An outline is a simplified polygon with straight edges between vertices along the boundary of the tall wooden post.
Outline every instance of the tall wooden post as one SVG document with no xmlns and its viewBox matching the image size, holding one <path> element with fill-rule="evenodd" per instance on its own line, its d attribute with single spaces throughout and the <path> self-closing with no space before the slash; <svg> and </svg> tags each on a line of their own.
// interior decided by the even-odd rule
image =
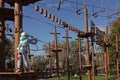
<svg viewBox="0 0 120 80">
<path fill-rule="evenodd" d="M 92 80 L 95 80 L 95 69 L 94 56 L 94 46 L 93 39 L 91 45 L 92 43 Z"/>
<path fill-rule="evenodd" d="M 49 60 L 50 72 L 50 78 L 51 76 L 51 71 L 52 67 L 51 56 L 51 50 L 50 41 L 48 45 L 49 47 L 48 46 L 49 50 L 48 56 Z"/>
<path fill-rule="evenodd" d="M 81 50 L 81 40 L 79 36 L 78 37 L 78 51 L 79 63 L 79 80 L 82 80 L 82 63 Z"/>
<path fill-rule="evenodd" d="M 50 70 L 52 68 L 51 57 L 51 50 L 50 41 L 48 45 L 49 45 L 49 58 Z"/>
<path fill-rule="evenodd" d="M 66 50 L 67 54 L 67 64 L 68 76 L 68 80 L 70 80 L 70 76 L 69 65 L 69 45 L 68 34 L 68 30 L 66 30 L 66 46 L 67 52 Z"/>
<path fill-rule="evenodd" d="M 4 18 L 1 18 L 0 21 L 0 72 L 3 71 L 1 72 L 5 71 L 5 29 L 4 25 L 5 27 Z M 4 7 L 4 3 L 3 0 L 0 0 L 0 7 Z"/>
<path fill-rule="evenodd" d="M 31 64 L 31 58 L 30 49 L 30 45 L 28 43 L 28 64 L 30 65 L 29 68 L 32 69 L 30 68 Z"/>
<path fill-rule="evenodd" d="M 66 37 L 63 38 L 66 38 L 66 54 L 67 66 L 68 76 L 68 80 L 70 80 L 70 76 L 69 63 L 69 38 L 72 38 L 68 36 L 68 30 L 66 30 Z"/>
<path fill-rule="evenodd" d="M 62 51 L 58 49 L 57 42 L 57 35 L 58 33 L 56 31 L 56 25 L 54 28 L 54 34 L 53 32 L 54 36 L 54 43 L 55 47 L 54 50 L 51 51 L 55 52 L 56 56 L 56 64 L 57 76 L 57 80 L 60 80 L 59 69 L 59 57 L 58 52 Z"/>
<path fill-rule="evenodd" d="M 15 72 L 17 69 L 17 61 L 16 56 L 18 44 L 19 44 L 20 34 L 22 30 L 22 1 L 19 0 L 15 2 L 15 11 L 14 12 L 15 20 L 14 24 L 15 22 L 15 35 L 14 33 L 15 39 L 15 45 L 14 43 L 15 47 L 14 45 L 15 50 L 14 55 L 15 53 Z"/>
<path fill-rule="evenodd" d="M 108 25 L 106 28 L 106 48 L 107 60 L 107 65 L 108 63 L 107 67 L 108 71 L 107 69 L 108 73 L 108 76 L 110 76 L 110 65 L 109 67 L 110 63 L 109 59 L 108 46 L 108 42 L 109 44 L 108 39 Z"/>
<path fill-rule="evenodd" d="M 117 77 L 119 77 L 119 59 L 118 55 L 120 54 L 118 54 L 119 46 L 118 48 L 119 44 L 119 38 L 117 32 L 116 35 L 116 65 Z"/>
<path fill-rule="evenodd" d="M 84 21 L 86 33 L 88 33 L 88 12 L 86 6 L 84 6 Z M 87 65 L 90 65 L 89 52 L 89 40 L 90 39 L 86 38 L 86 53 L 87 61 Z M 88 72 L 88 80 L 91 80 L 91 72 L 89 68 L 87 72 Z"/>
<path fill-rule="evenodd" d="M 107 67 L 108 69 L 107 65 L 108 67 L 107 58 L 107 54 L 106 41 L 106 34 L 104 37 L 104 45 L 105 43 L 104 48 L 104 52 L 105 50 L 104 55 L 104 61 L 105 73 L 105 80 L 108 80 L 108 71 Z"/>
</svg>

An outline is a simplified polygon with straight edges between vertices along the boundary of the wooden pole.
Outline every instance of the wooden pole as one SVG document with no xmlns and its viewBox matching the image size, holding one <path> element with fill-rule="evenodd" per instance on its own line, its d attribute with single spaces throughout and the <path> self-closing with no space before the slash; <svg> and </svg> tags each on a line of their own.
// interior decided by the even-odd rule
<svg viewBox="0 0 120 80">
<path fill-rule="evenodd" d="M 69 37 L 68 32 L 68 28 L 66 31 L 66 37 L 62 37 L 65 38 L 66 38 L 66 55 L 67 67 L 67 71 L 68 75 L 67 73 L 68 79 L 69 80 L 70 80 L 70 68 L 69 65 L 70 67 L 69 62 L 69 52 L 70 54 L 69 49 L 69 38 L 72 38 L 70 37 Z"/>
<path fill-rule="evenodd" d="M 107 67 L 108 71 L 107 69 L 108 73 L 108 76 L 110 76 L 110 65 L 109 67 L 110 63 L 109 59 L 108 46 L 108 25 L 106 28 L 106 43 L 107 47 L 106 48 L 107 60 Z"/>
<path fill-rule="evenodd" d="M 88 12 L 86 6 L 84 6 L 84 21 L 86 33 L 88 33 Z M 87 61 L 87 65 L 90 65 L 89 52 L 89 40 L 90 39 L 86 38 L 86 53 Z M 87 72 L 88 72 L 88 80 L 91 80 L 91 72 L 89 68 Z"/>
<path fill-rule="evenodd" d="M 67 64 L 68 76 L 68 80 L 70 80 L 70 76 L 69 63 L 69 39 L 67 39 L 71 37 L 68 36 L 68 30 L 66 30 L 66 54 L 67 60 Z"/>
<path fill-rule="evenodd" d="M 82 80 L 82 63 L 81 50 L 81 40 L 79 36 L 78 41 L 78 51 L 79 63 L 79 80 Z"/>
<path fill-rule="evenodd" d="M 119 47 L 119 38 L 117 32 L 116 35 L 116 65 L 117 77 L 119 77 L 119 56 L 118 58 L 119 53 L 118 55 L 119 48 L 118 45 Z"/>
<path fill-rule="evenodd" d="M 50 41 L 48 45 L 49 47 L 49 59 L 50 71 L 50 78 L 51 76 L 51 71 L 52 67 L 51 56 L 51 50 Z"/>
<path fill-rule="evenodd" d="M 55 52 L 56 56 L 56 64 L 57 76 L 57 80 L 60 80 L 59 69 L 59 57 L 58 52 L 59 52 L 63 51 L 60 49 L 58 49 L 57 42 L 57 34 L 60 34 L 56 32 L 56 25 L 54 28 L 54 33 L 50 33 L 53 34 L 54 34 L 54 49 L 51 51 Z"/>
<path fill-rule="evenodd" d="M 94 44 L 92 39 L 92 80 L 95 80 L 95 69 L 94 56 Z"/>
<path fill-rule="evenodd" d="M 105 43 L 104 48 L 105 51 L 104 56 L 104 61 L 105 73 L 105 80 L 108 80 L 108 71 L 107 67 L 108 69 L 107 64 L 107 54 L 106 41 L 106 34 L 104 37 L 104 45 Z"/>
<path fill-rule="evenodd" d="M 56 62 L 57 72 L 57 80 L 60 80 L 59 69 L 59 61 L 58 50 L 57 41 L 57 37 L 56 26 L 54 28 L 54 35 L 55 47 L 56 58 Z"/>
<path fill-rule="evenodd" d="M 48 45 L 49 47 L 49 57 L 50 69 L 52 68 L 51 61 L 51 50 L 50 41 Z"/>
<path fill-rule="evenodd" d="M 30 45 L 28 43 L 28 61 L 30 71 L 31 69 L 30 65 L 31 67 L 31 58 L 30 49 Z"/>
<path fill-rule="evenodd" d="M 0 72 L 3 71 L 1 72 L 5 71 L 5 26 L 4 28 L 5 25 L 4 18 L 1 18 L 0 21 Z M 4 7 L 4 3 L 3 0 L 0 0 L 0 7 Z"/>
<path fill-rule="evenodd" d="M 15 47 L 14 45 L 15 50 L 14 55 L 15 53 L 15 72 L 17 69 L 17 61 L 16 56 L 18 44 L 19 44 L 20 34 L 22 30 L 22 5 L 21 1 L 17 1 L 16 3 L 15 1 L 15 9 L 14 13 L 15 17 L 15 23 L 14 21 L 15 27 L 15 35 L 14 33 L 15 39 L 15 44 L 14 42 Z"/>
</svg>

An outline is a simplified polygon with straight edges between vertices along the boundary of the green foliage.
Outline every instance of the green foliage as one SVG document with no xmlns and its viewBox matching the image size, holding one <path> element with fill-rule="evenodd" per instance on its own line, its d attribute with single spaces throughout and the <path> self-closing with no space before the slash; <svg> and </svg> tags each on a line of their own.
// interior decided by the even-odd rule
<svg viewBox="0 0 120 80">
<path fill-rule="evenodd" d="M 8 58 L 9 56 L 13 57 L 14 56 L 13 52 L 14 52 L 13 48 L 13 44 L 11 40 L 7 38 L 5 38 L 5 54 Z"/>
<path fill-rule="evenodd" d="M 13 69 L 14 67 L 14 53 L 13 44 L 11 40 L 7 38 L 5 38 L 5 54 L 6 58 L 5 56 L 6 60 L 6 68 L 9 69 Z"/>
<path fill-rule="evenodd" d="M 73 41 L 69 41 L 69 63 L 71 68 L 76 69 L 79 67 L 78 60 L 78 41 L 76 40 L 71 40 Z M 65 69 L 67 68 L 67 63 L 66 59 L 67 61 L 66 54 L 66 41 L 62 41 L 58 43 L 58 49 L 62 49 L 61 53 L 60 51 L 59 54 L 59 63 L 63 64 L 62 65 L 61 67 Z M 56 56 L 54 52 L 51 52 L 51 59 L 52 57 L 51 61 L 52 59 L 52 64 L 54 64 L 55 59 L 56 61 Z M 44 45 L 43 48 L 45 51 L 47 55 L 48 53 L 48 48 L 49 46 L 48 45 Z M 85 58 L 82 54 L 82 64 L 85 64 Z M 83 43 L 83 41 L 81 46 L 82 50 L 83 54 L 84 52 L 83 51 L 86 51 L 84 50 L 83 49 L 84 49 Z M 51 44 L 51 46 L 51 51 L 53 48 Z"/>
<path fill-rule="evenodd" d="M 46 61 L 45 61 L 43 56 L 39 55 L 37 55 L 33 57 L 33 61 L 31 67 L 32 70 L 37 71 L 41 71 L 45 69 L 45 65 Z"/>
<path fill-rule="evenodd" d="M 109 36 L 109 40 L 111 47 L 110 45 L 109 50 L 110 56 L 113 56 L 111 57 L 110 58 L 110 63 L 113 64 L 115 63 L 116 54 L 116 50 L 115 52 L 116 48 L 116 45 L 115 40 L 116 42 L 115 38 L 116 40 L 116 32 L 119 36 L 120 39 L 120 18 L 119 18 L 117 19 L 111 23 L 111 28 Z M 120 44 L 119 45 L 120 47 Z M 119 49 L 120 49 L 120 48 L 119 47 Z M 119 54 L 119 56 L 120 56 L 120 55 Z"/>
</svg>

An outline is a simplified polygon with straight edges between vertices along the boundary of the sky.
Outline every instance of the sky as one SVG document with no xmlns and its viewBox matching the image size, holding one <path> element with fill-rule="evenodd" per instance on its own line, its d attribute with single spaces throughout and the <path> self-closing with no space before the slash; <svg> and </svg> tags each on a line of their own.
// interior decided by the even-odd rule
<svg viewBox="0 0 120 80">
<path fill-rule="evenodd" d="M 39 8 L 43 8 L 43 9 L 48 11 L 48 13 L 56 15 L 55 16 L 55 18 L 58 18 L 64 21 L 70 25 L 71 25 L 83 31 L 85 31 L 84 22 L 84 11 L 82 10 L 79 12 L 82 14 L 78 15 L 76 13 L 77 10 L 82 8 L 85 3 L 88 10 L 88 25 L 90 29 L 90 26 L 91 19 L 96 25 L 96 26 L 103 30 L 105 30 L 105 27 L 110 25 L 110 23 L 116 19 L 120 14 L 116 14 L 112 16 L 111 15 L 111 18 L 106 17 L 110 14 L 114 13 L 118 11 L 120 11 L 120 0 L 61 0 L 62 4 L 61 2 L 60 10 L 57 10 L 58 6 L 58 1 L 60 0 L 43 0 L 27 6 L 23 6 L 23 30 L 33 36 L 37 38 L 43 42 L 38 42 L 37 47 L 38 45 L 38 49 L 42 49 L 43 45 L 50 42 L 52 43 L 54 38 L 54 34 L 49 34 L 54 31 L 54 26 L 56 26 L 57 28 L 57 32 L 61 34 L 58 34 L 57 36 L 58 42 L 63 41 L 65 41 L 65 39 L 61 37 L 65 36 L 65 28 L 62 28 L 63 26 L 57 24 L 57 23 L 52 21 L 52 19 L 47 19 L 49 18 L 44 17 L 44 14 L 40 14 L 39 11 L 35 11 L 35 6 L 39 6 Z M 69 40 L 75 40 L 77 37 L 75 32 L 69 31 L 69 37 L 71 37 L 73 38 Z M 14 22 L 10 21 L 6 21 L 6 24 L 10 24 L 9 25 L 14 31 Z M 97 17 L 94 17 L 93 14 L 94 13 L 102 9 L 106 11 L 102 12 L 100 12 Z M 42 50 L 38 51 L 30 51 L 33 53 L 40 54 L 44 54 L 44 51 Z M 30 48 L 35 50 L 37 49 L 36 45 L 31 45 Z M 10 8 L 14 8 L 6 4 L 5 3 L 5 7 Z M 58 27 L 59 25 L 60 27 Z M 89 28 L 89 32 L 90 30 Z"/>
</svg>

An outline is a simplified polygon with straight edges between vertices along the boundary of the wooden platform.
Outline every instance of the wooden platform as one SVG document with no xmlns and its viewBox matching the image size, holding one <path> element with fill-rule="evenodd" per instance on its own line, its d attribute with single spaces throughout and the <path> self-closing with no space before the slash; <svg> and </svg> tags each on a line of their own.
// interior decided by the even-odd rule
<svg viewBox="0 0 120 80">
<path fill-rule="evenodd" d="M 85 69 L 92 69 L 92 65 L 82 65 L 82 68 Z"/>
<path fill-rule="evenodd" d="M 14 21 L 14 9 L 6 8 L 0 8 L 0 19 L 4 18 L 4 20 L 9 20 Z"/>
<path fill-rule="evenodd" d="M 39 76 L 39 77 L 43 77 L 47 74 L 44 72 L 25 72 L 21 73 L 11 72 L 0 72 L 0 80 L 27 80 L 34 79 Z"/>
<path fill-rule="evenodd" d="M 97 70 L 104 70 L 106 68 L 104 67 L 98 67 Z"/>
<path fill-rule="evenodd" d="M 24 6 L 27 6 L 28 4 L 32 4 L 38 1 L 42 1 L 40 0 L 23 0 L 25 1 L 21 1 Z M 3 1 L 7 3 L 11 5 L 9 6 L 14 6 L 14 3 L 18 1 L 15 0 L 5 0 Z"/>
</svg>

